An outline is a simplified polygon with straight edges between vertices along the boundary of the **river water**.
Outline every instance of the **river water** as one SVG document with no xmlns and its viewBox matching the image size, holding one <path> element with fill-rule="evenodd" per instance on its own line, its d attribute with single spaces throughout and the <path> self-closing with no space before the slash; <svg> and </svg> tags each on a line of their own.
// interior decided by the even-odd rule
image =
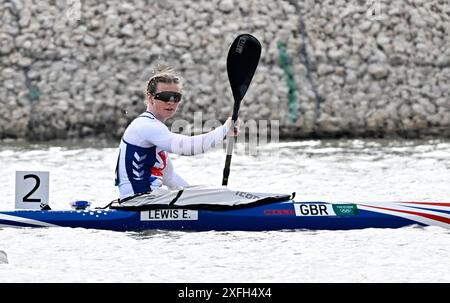
<svg viewBox="0 0 450 303">
<path fill-rule="evenodd" d="M 438 227 L 422 227 L 412 226 L 399 229 L 373 229 L 342 231 L 201 232 L 159 231 L 142 232 L 117 232 L 63 228 L 28 229 L 0 228 L 0 251 L 6 252 L 8 263 L 0 264 L 0 282 L 450 282 L 450 230 Z M 438 140 L 409 141 L 401 140 L 355 140 L 321 141 L 313 140 L 270 144 L 259 147 L 257 154 L 250 155 L 242 152 L 233 156 L 229 188 L 250 191 L 287 193 L 296 192 L 298 201 L 450 201 L 450 141 Z M 80 199 L 93 201 L 92 207 L 102 206 L 118 196 L 113 184 L 115 163 L 117 155 L 116 143 L 87 141 L 66 143 L 30 144 L 14 142 L 2 142 L 0 149 L 0 210 L 14 209 L 14 193 L 15 171 L 26 170 L 46 170 L 50 172 L 50 204 L 53 209 L 68 209 L 70 201 Z M 225 153 L 219 148 L 205 154 L 192 157 L 172 156 L 176 171 L 192 184 L 220 185 Z"/>
</svg>

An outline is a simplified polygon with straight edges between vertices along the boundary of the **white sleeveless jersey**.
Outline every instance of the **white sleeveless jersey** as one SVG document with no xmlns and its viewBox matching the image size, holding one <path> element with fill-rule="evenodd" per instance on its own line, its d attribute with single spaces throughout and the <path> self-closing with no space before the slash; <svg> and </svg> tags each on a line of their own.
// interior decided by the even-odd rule
<svg viewBox="0 0 450 303">
<path fill-rule="evenodd" d="M 119 155 L 117 162 L 116 175 L 116 185 L 119 189 L 121 199 L 140 193 L 149 192 L 165 185 L 170 188 L 183 187 L 189 185 L 186 181 L 174 172 L 173 166 L 168 156 L 168 152 L 180 155 L 193 155 L 202 153 L 213 147 L 218 143 L 221 142 L 228 132 L 228 128 L 223 125 L 208 133 L 195 136 L 188 136 L 172 133 L 165 124 L 159 121 L 151 112 L 146 111 L 131 122 L 127 128 L 121 140 Z"/>
</svg>

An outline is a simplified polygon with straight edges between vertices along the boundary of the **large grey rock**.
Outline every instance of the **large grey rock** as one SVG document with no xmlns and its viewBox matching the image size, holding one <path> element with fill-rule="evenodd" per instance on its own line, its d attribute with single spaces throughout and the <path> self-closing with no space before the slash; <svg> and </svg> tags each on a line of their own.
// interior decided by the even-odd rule
<svg viewBox="0 0 450 303">
<path fill-rule="evenodd" d="M 219 10 L 225 13 L 228 13 L 232 11 L 235 7 L 234 1 L 232 0 L 220 0 L 219 6 Z"/>
<path fill-rule="evenodd" d="M 5 33 L 1 33 L 0 31 L 0 54 L 9 54 L 14 48 L 14 42 L 13 37 Z"/>
<path fill-rule="evenodd" d="M 132 24 L 130 23 L 127 24 L 120 29 L 120 33 L 124 35 L 129 37 L 133 37 L 134 32 L 134 28 Z"/>
<path fill-rule="evenodd" d="M 334 67 L 330 65 L 324 64 L 320 64 L 318 67 L 318 75 L 323 76 L 329 74 L 330 74 L 334 71 Z"/>
<path fill-rule="evenodd" d="M 96 45 L 96 41 L 97 42 L 95 38 L 94 37 L 90 35 L 86 35 L 83 40 L 84 44 L 89 46 L 93 46 Z"/>
<path fill-rule="evenodd" d="M 418 99 L 418 104 L 425 110 L 427 114 L 433 114 L 437 113 L 437 108 L 435 104 L 434 104 L 429 100 L 425 98 L 422 98 Z"/>
<path fill-rule="evenodd" d="M 379 79 L 385 78 L 389 73 L 389 70 L 387 66 L 383 64 L 371 64 L 370 66 L 369 64 L 368 70 L 369 74 L 371 74 L 374 78 Z"/>
</svg>

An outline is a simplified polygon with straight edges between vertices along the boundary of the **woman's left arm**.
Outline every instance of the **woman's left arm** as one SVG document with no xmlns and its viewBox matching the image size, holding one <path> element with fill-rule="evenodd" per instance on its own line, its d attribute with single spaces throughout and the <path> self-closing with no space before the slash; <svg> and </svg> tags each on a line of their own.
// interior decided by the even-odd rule
<svg viewBox="0 0 450 303">
<path fill-rule="evenodd" d="M 189 184 L 180 176 L 175 172 L 174 167 L 168 155 L 167 157 L 167 162 L 166 167 L 162 170 L 163 176 L 163 184 L 167 186 L 172 189 L 176 188 L 189 186 Z"/>
</svg>

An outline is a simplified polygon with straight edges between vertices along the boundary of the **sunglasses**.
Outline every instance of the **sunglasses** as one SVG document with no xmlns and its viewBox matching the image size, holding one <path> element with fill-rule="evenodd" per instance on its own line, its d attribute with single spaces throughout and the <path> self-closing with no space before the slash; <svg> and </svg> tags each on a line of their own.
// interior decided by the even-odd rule
<svg viewBox="0 0 450 303">
<path fill-rule="evenodd" d="M 162 92 L 161 92 L 154 94 L 154 98 L 161 101 L 166 102 L 180 102 L 182 97 L 182 94 L 178 92 L 164 91 Z"/>
</svg>

